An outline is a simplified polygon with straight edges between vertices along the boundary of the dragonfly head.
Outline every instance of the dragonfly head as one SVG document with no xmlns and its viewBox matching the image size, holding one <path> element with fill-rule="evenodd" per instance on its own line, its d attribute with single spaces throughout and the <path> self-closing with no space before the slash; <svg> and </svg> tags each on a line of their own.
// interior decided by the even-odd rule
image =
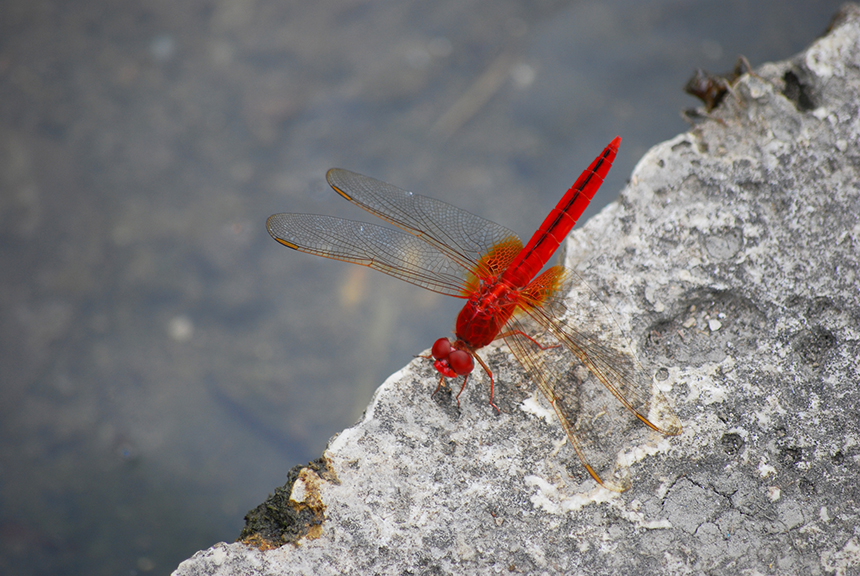
<svg viewBox="0 0 860 576">
<path fill-rule="evenodd" d="M 447 338 L 440 338 L 432 345 L 431 354 L 435 360 L 434 366 L 444 377 L 453 378 L 471 373 L 474 367 L 474 362 L 470 353 L 457 347 Z"/>
</svg>

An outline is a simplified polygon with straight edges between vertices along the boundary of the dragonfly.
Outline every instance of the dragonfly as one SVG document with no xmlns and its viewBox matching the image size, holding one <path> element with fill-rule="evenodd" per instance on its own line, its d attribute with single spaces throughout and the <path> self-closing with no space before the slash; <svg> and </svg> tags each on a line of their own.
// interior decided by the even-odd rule
<svg viewBox="0 0 860 576">
<path fill-rule="evenodd" d="M 648 428 L 664 435 L 680 434 L 681 424 L 662 394 L 652 386 L 612 313 L 605 305 L 595 307 L 603 312 L 599 330 L 593 321 L 573 322 L 564 301 L 577 276 L 558 264 L 544 269 L 602 184 L 616 156 L 622 138 L 616 137 L 577 179 L 526 244 L 510 229 L 444 202 L 401 189 L 387 183 L 337 167 L 326 172 L 327 182 L 339 195 L 395 227 L 390 227 L 320 215 L 284 213 L 272 215 L 267 221 L 268 232 L 278 243 L 298 251 L 366 266 L 428 290 L 466 300 L 456 320 L 454 338 L 443 337 L 435 341 L 428 356 L 440 376 L 438 389 L 449 379 L 464 377 L 457 400 L 478 362 L 490 381 L 490 403 L 495 409 L 493 372 L 477 351 L 501 339 L 555 411 L 570 444 L 590 476 L 601 486 L 618 492 L 629 488 L 630 482 L 600 447 L 614 433 L 602 399 L 596 402 L 597 415 L 586 414 L 591 395 L 582 392 L 584 380 L 570 365 L 584 366 L 622 406 Z"/>
</svg>

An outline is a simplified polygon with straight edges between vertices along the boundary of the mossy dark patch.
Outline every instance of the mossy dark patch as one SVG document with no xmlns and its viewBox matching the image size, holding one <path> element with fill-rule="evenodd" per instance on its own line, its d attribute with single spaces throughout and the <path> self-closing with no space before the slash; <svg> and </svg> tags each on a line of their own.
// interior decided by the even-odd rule
<svg viewBox="0 0 860 576">
<path fill-rule="evenodd" d="M 307 466 L 297 465 L 288 472 L 287 481 L 283 486 L 278 488 L 261 504 L 246 514 L 244 527 L 237 540 L 262 550 L 276 548 L 288 543 L 296 544 L 303 538 L 318 538 L 322 532 L 322 525 L 325 519 L 325 508 L 319 494 L 319 485 L 322 480 L 337 482 L 325 459 L 322 458 L 309 462 Z M 300 502 L 291 498 L 297 481 L 302 483 L 302 496 Z"/>
</svg>

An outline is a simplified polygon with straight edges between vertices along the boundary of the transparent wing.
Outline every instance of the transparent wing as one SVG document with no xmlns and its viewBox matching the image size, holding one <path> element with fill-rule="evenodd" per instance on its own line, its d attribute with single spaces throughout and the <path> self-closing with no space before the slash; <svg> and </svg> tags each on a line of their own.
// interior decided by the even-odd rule
<svg viewBox="0 0 860 576">
<path fill-rule="evenodd" d="M 366 223 L 319 215 L 286 213 L 272 215 L 267 221 L 267 228 L 271 236 L 280 243 L 299 251 L 366 266 L 429 290 L 444 294 L 461 297 L 465 288 L 468 272 L 459 260 L 454 260 L 431 245 L 416 237 L 397 230 Z"/>
<path fill-rule="evenodd" d="M 567 349 L 571 351 L 624 407 L 652 429 L 666 435 L 677 435 L 681 430 L 680 422 L 660 392 L 652 389 L 650 376 L 642 368 L 631 349 L 629 341 L 612 334 L 608 337 L 600 336 L 585 328 L 576 328 L 568 321 L 550 314 L 542 307 L 527 311 L 528 315 L 555 336 Z M 556 302 L 553 309 L 564 307 L 562 303 Z"/>
<path fill-rule="evenodd" d="M 498 246 L 511 243 L 512 239 L 521 245 L 520 241 L 514 232 L 500 225 L 438 200 L 405 191 L 387 183 L 343 169 L 335 169 L 327 171 L 327 182 L 343 197 L 371 213 L 402 229 L 434 247 L 452 261 L 457 262 L 462 268 L 473 270 L 481 277 L 481 258 Z"/>
<path fill-rule="evenodd" d="M 580 306 L 570 313 L 561 299 L 556 298 L 536 307 L 524 307 L 524 313 L 512 319 L 504 338 L 515 356 L 553 407 L 574 450 L 592 477 L 606 487 L 619 492 L 630 486 L 622 471 L 616 468 L 615 457 L 629 441 L 635 421 L 624 414 L 630 412 L 651 429 L 667 435 L 680 434 L 681 423 L 661 393 L 652 387 L 650 376 L 639 363 L 620 327 L 606 305 L 593 294 L 594 298 L 581 298 Z M 588 372 L 604 386 L 588 385 Z M 541 348 L 524 334 L 539 335 L 535 338 L 545 348 Z M 623 474 L 612 481 L 611 476 L 619 473 Z"/>
</svg>

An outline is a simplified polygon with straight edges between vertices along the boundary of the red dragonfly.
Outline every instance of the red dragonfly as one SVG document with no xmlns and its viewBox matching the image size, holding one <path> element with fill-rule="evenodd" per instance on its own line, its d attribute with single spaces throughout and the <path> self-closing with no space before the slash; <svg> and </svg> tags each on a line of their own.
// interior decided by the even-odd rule
<svg viewBox="0 0 860 576">
<path fill-rule="evenodd" d="M 611 167 L 622 138 L 616 137 L 576 180 L 525 246 L 511 230 L 438 200 L 405 191 L 375 179 L 342 169 L 329 169 L 326 180 L 341 196 L 400 229 L 396 229 L 326 216 L 303 214 L 275 214 L 266 221 L 269 234 L 281 244 L 299 251 L 366 266 L 426 289 L 467 300 L 456 321 L 455 339 L 439 338 L 430 349 L 442 385 L 445 379 L 463 376 L 462 392 L 476 360 L 490 379 L 490 404 L 498 410 L 493 402 L 494 382 L 492 371 L 476 351 L 502 338 L 553 407 L 572 446 L 587 471 L 600 485 L 620 492 L 630 485 L 625 477 L 615 482 L 602 478 L 597 469 L 612 467 L 600 445 L 618 431 L 610 427 L 604 400 L 592 401 L 569 368 L 574 363 L 585 366 L 626 409 L 651 429 L 670 436 L 680 433 L 680 423 L 659 391 L 654 391 L 632 352 L 627 351 L 623 334 L 608 309 L 603 305 L 602 337 L 569 320 L 563 300 L 575 276 L 558 265 L 542 270 L 582 214 Z M 590 401 L 597 416 L 585 413 Z"/>
</svg>

